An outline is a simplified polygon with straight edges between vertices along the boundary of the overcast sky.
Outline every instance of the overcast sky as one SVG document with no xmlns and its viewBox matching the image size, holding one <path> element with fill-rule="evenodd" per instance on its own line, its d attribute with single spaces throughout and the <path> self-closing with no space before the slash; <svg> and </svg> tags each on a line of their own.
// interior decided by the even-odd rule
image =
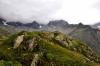
<svg viewBox="0 0 100 66">
<path fill-rule="evenodd" d="M 8 20 L 9 21 L 15 21 L 28 22 L 32 22 L 34 20 L 39 21 L 41 23 L 48 23 L 49 20 L 53 20 L 58 19 L 56 20 L 63 19 L 69 22 L 70 23 L 77 23 L 81 22 L 85 24 L 92 24 L 98 22 L 100 22 L 100 1 L 98 0 L 0 0 L 0 16 Z"/>
</svg>

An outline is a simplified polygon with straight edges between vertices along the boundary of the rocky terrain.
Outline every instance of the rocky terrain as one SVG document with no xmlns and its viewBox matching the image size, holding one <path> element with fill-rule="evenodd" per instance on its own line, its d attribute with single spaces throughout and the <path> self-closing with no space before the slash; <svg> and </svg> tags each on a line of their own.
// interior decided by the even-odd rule
<svg viewBox="0 0 100 66">
<path fill-rule="evenodd" d="M 48 24 L 48 25 L 43 27 L 43 30 L 52 31 L 59 31 L 77 40 L 79 40 L 85 43 L 89 46 L 94 50 L 95 50 L 95 51 L 99 56 L 100 54 L 100 50 L 99 52 L 100 44 L 100 30 L 96 28 L 97 29 L 90 27 L 92 26 L 86 25 L 81 24 L 83 23 L 75 24 L 68 24 L 66 21 L 60 20 L 60 22 L 58 21 L 53 21 Z M 57 24 L 54 24 L 55 23 Z"/>
<path fill-rule="evenodd" d="M 38 22 L 34 21 L 32 23 L 28 23 L 14 22 L 5 22 L 7 21 L 1 18 L 0 20 L 1 24 L 0 22 L 0 27 L 7 31 L 11 33 L 14 33 L 19 32 L 24 30 L 25 31 L 49 31 L 53 32 L 54 31 L 58 31 L 63 33 L 69 36 L 70 37 L 74 38 L 75 40 L 79 40 L 85 43 L 89 46 L 99 55 L 100 55 L 100 50 L 99 52 L 100 44 L 100 30 L 98 28 L 94 28 L 92 24 L 92 26 L 88 25 L 83 25 L 82 23 L 76 24 L 70 24 L 66 21 L 62 20 L 55 20 L 51 21 L 47 24 L 43 25 L 44 24 L 39 24 Z"/>
<path fill-rule="evenodd" d="M 0 66 L 100 66 L 100 59 L 93 51 L 93 50 L 84 43 L 77 40 L 75 40 L 61 33 L 56 31 L 56 32 L 39 31 L 30 32 L 22 31 L 22 32 L 14 34 L 4 41 L 3 42 L 0 46 Z"/>
<path fill-rule="evenodd" d="M 70 24 L 66 21 L 62 20 L 55 20 L 51 21 L 47 24 L 39 24 L 38 22 L 34 21 L 31 23 L 13 22 L 8 22 L 5 20 L 1 18 L 0 19 L 0 64 L 1 64 L 0 66 L 99 66 L 100 62 L 100 58 L 99 60 L 100 54 L 100 50 L 99 52 L 100 46 L 100 29 L 99 29 L 94 25 L 83 25 L 82 23 L 76 24 Z M 28 31 L 30 32 L 27 32 Z"/>
</svg>

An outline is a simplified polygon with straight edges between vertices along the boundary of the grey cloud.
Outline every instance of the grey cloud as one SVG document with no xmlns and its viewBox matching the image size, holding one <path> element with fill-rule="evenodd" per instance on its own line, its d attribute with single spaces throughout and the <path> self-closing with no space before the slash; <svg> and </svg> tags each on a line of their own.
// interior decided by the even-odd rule
<svg viewBox="0 0 100 66">
<path fill-rule="evenodd" d="M 49 20 L 51 15 L 55 13 L 57 10 L 61 8 L 61 3 L 62 5 L 61 0 L 0 0 L 0 16 L 8 20 L 9 21 L 18 21 L 29 22 L 35 20 L 42 22 L 44 21 L 44 22 Z"/>
</svg>

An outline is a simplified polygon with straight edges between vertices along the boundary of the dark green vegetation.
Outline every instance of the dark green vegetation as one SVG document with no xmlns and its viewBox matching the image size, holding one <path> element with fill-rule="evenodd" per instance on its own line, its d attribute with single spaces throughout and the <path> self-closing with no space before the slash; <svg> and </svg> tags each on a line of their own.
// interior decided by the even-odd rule
<svg viewBox="0 0 100 66">
<path fill-rule="evenodd" d="M 0 66 L 100 66 L 99 63 L 100 65 L 100 59 L 93 53 L 92 49 L 88 47 L 88 46 L 81 42 L 76 40 L 74 40 L 70 38 L 69 38 L 61 33 L 57 32 L 36 32 L 38 31 L 32 32 L 23 32 L 25 31 L 21 32 L 17 34 L 15 34 L 8 38 L 7 40 L 3 41 L 3 42 L 0 46 Z"/>
</svg>

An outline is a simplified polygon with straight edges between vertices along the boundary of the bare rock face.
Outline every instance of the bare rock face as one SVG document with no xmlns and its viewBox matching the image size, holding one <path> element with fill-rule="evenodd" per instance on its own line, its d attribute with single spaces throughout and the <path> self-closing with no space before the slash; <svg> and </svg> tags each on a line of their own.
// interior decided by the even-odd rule
<svg viewBox="0 0 100 66">
<path fill-rule="evenodd" d="M 16 49 L 18 46 L 19 48 L 19 46 L 22 42 L 24 38 L 24 35 L 20 35 L 22 36 L 18 36 L 15 41 L 13 48 Z"/>
<path fill-rule="evenodd" d="M 32 61 L 31 66 L 37 66 L 37 65 L 39 58 L 39 54 L 34 54 L 34 57 Z"/>
<path fill-rule="evenodd" d="M 29 43 L 29 50 L 33 50 L 33 48 L 37 46 L 36 39 L 36 37 L 33 37 L 33 39 L 28 41 Z"/>
</svg>

